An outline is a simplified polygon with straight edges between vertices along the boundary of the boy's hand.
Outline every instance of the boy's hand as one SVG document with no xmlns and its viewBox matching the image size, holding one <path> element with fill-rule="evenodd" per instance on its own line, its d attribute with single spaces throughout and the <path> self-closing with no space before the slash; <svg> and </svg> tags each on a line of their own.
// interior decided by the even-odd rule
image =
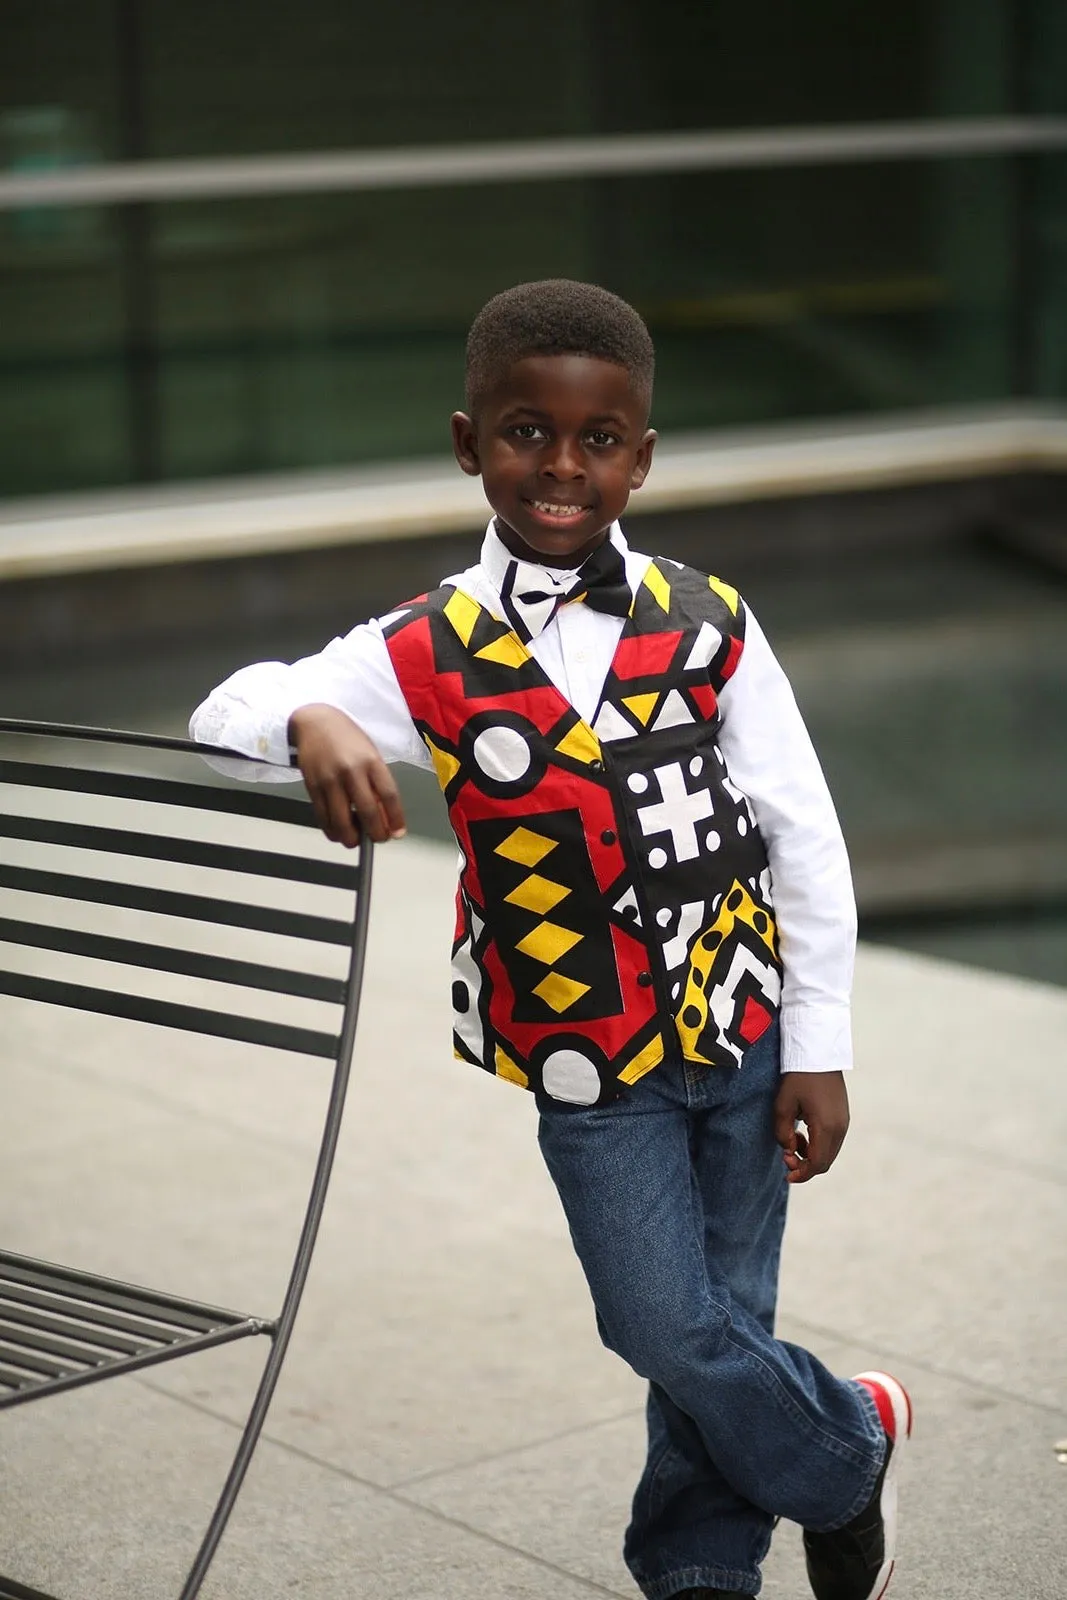
<svg viewBox="0 0 1067 1600">
<path fill-rule="evenodd" d="M 789 1183 L 800 1183 L 827 1171 L 837 1157 L 849 1126 L 848 1096 L 843 1072 L 798 1072 L 783 1074 L 775 1103 L 775 1137 L 783 1150 Z M 806 1134 L 797 1130 L 797 1121 L 805 1124 Z"/>
<path fill-rule="evenodd" d="M 314 704 L 299 708 L 289 719 L 288 735 L 320 826 L 328 838 L 351 848 L 359 844 L 362 830 L 375 843 L 405 836 L 406 824 L 396 783 L 373 742 L 346 714 L 328 705 Z"/>
</svg>

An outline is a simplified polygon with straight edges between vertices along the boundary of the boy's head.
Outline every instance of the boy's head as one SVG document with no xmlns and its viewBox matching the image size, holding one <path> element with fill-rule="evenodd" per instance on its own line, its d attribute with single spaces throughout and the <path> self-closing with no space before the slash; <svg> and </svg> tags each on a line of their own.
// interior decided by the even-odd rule
<svg viewBox="0 0 1067 1600">
<path fill-rule="evenodd" d="M 462 470 L 481 477 L 502 537 L 514 552 L 564 567 L 578 565 L 604 537 L 648 472 L 656 436 L 647 426 L 652 391 L 654 352 L 650 336 L 638 313 L 622 299 L 595 285 L 560 279 L 519 285 L 491 299 L 475 319 L 468 336 L 466 383 L 468 413 L 456 413 L 452 420 L 454 450 Z"/>
</svg>

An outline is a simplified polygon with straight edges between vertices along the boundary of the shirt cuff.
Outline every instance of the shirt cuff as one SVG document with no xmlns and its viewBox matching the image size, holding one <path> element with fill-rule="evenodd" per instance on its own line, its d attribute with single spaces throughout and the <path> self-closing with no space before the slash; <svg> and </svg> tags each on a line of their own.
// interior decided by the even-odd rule
<svg viewBox="0 0 1067 1600">
<path fill-rule="evenodd" d="M 847 1004 L 829 1002 L 822 1005 L 784 1003 L 781 1013 L 781 1072 L 826 1072 L 851 1070 L 853 1066 L 850 1009 Z"/>
<path fill-rule="evenodd" d="M 288 711 L 282 716 L 255 717 L 249 714 L 235 717 L 226 705 L 215 705 L 209 700 L 192 715 L 189 732 L 193 739 L 204 744 L 222 746 L 253 758 L 264 765 L 251 768 L 219 757 L 206 756 L 207 764 L 224 775 L 269 782 L 297 781 L 301 776 L 290 764 L 290 749 L 288 737 Z"/>
</svg>

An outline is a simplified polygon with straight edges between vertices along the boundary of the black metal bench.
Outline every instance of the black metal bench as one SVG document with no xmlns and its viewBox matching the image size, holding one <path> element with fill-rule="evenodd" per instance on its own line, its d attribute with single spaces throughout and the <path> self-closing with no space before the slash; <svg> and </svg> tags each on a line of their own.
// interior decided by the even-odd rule
<svg viewBox="0 0 1067 1600">
<path fill-rule="evenodd" d="M 246 1337 L 264 1334 L 271 1346 L 229 1472 L 179 1597 L 188 1600 L 198 1593 L 241 1487 L 277 1382 L 310 1265 L 341 1123 L 358 1010 L 366 941 L 373 848 L 365 842 L 356 865 L 309 849 L 313 815 L 308 803 L 257 786 L 220 787 L 199 757 L 229 754 L 177 739 L 0 719 L 0 740 L 18 756 L 0 755 L 0 839 L 25 843 L 39 864 L 0 860 L 0 994 L 310 1056 L 332 1062 L 333 1074 L 317 1163 L 284 1299 L 277 1316 L 249 1315 L 0 1250 L 0 1410 Z M 212 1007 L 152 995 L 153 973 L 196 980 L 217 997 Z M 108 764 L 70 767 L 51 755 L 56 740 L 107 745 Z M 247 1000 L 257 992 L 276 996 L 275 1011 L 322 1006 L 331 1026 L 309 1027 L 306 1017 L 260 1016 Z M 238 930 L 258 948 L 254 960 L 211 951 L 219 929 Z M 293 885 L 331 891 L 329 916 L 292 907 Z M 126 924 L 120 934 L 85 925 L 84 906 L 119 908 Z M 174 752 L 183 769 L 179 778 L 140 771 L 160 751 Z M 50 1600 L 22 1584 L 0 1577 L 0 1600 Z M 249 899 L 218 892 L 222 873 L 261 886 Z M 188 879 L 180 889 L 152 884 L 151 874 L 179 863 Z M 89 964 L 85 983 L 69 977 L 70 958 L 107 964 L 107 982 Z M 88 796 L 104 797 L 105 821 L 79 820 Z M 193 925 L 197 937 L 166 944 L 159 930 Z M 231 838 L 236 817 L 243 836 L 268 831 L 268 842 Z M 66 975 L 48 975 L 48 962 L 59 956 Z M 34 905 L 49 907 L 48 918 L 28 914 Z M 293 961 L 294 939 L 308 959 Z"/>
</svg>

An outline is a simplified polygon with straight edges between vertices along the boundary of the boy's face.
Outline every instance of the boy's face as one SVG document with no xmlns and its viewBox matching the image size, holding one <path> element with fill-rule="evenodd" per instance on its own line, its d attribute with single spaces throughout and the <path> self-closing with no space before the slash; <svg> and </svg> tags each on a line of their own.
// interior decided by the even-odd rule
<svg viewBox="0 0 1067 1600">
<path fill-rule="evenodd" d="M 476 420 L 457 412 L 451 420 L 456 459 L 467 474 L 481 476 L 486 496 L 495 513 L 501 538 L 514 554 L 562 567 L 577 567 L 601 541 L 625 507 L 631 491 L 641 486 L 649 469 L 657 434 L 647 428 L 647 401 L 635 393 L 625 367 L 605 360 L 574 354 L 528 356 L 513 364 L 481 402 Z"/>
</svg>

